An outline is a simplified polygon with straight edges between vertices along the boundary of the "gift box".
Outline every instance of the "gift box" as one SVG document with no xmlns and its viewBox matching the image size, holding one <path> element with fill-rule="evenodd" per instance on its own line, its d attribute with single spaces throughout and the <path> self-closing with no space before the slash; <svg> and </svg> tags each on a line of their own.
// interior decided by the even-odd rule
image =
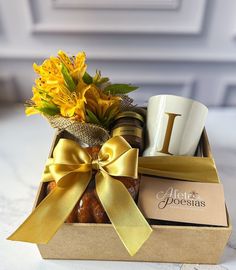
<svg viewBox="0 0 236 270">
<path fill-rule="evenodd" d="M 85 51 L 71 57 L 60 50 L 57 56 L 48 58 L 40 65 L 34 64 L 33 68 L 37 75 L 32 91 L 34 96 L 26 102 L 26 115 L 39 113 L 46 118 L 52 127 L 62 131 L 56 135 L 43 173 L 39 190 L 34 209 L 22 224 L 9 236 L 8 240 L 36 243 L 43 258 L 60 259 L 84 259 L 195 263 L 217 263 L 231 232 L 230 222 L 227 218 L 223 189 L 219 179 L 206 134 L 203 130 L 208 109 L 199 102 L 181 97 L 166 95 L 156 96 L 149 98 L 147 114 L 145 108 L 138 108 L 127 94 L 137 89 L 134 85 L 113 83 L 99 71 L 92 77 L 87 71 L 86 56 Z M 177 212 L 176 204 L 185 206 Z M 169 192 L 168 188 L 175 191 L 172 196 Z M 138 205 L 136 200 L 139 191 Z M 171 137 L 174 129 L 175 136 Z M 175 147 L 168 150 L 171 145 Z"/>
<path fill-rule="evenodd" d="M 215 264 L 219 262 L 220 257 L 229 238 L 232 229 L 228 213 L 228 226 L 224 227 L 215 226 L 175 225 L 151 225 L 153 231 L 148 239 L 134 256 L 130 256 L 113 228 L 112 224 L 98 224 L 92 223 L 88 224 L 78 223 L 64 223 L 53 237 L 48 244 L 39 244 L 37 245 L 41 255 L 44 259 L 68 259 L 101 260 L 130 261 L 163 262 L 190 263 L 194 263 Z M 199 144 L 203 157 L 208 157 L 212 158 L 210 147 L 205 129 Z M 41 183 L 36 198 L 35 207 L 43 200 L 46 195 L 46 191 L 47 183 Z M 50 156 L 52 155 L 53 150 L 60 138 L 68 138 L 68 133 L 62 132 L 57 134 L 52 145 Z"/>
</svg>

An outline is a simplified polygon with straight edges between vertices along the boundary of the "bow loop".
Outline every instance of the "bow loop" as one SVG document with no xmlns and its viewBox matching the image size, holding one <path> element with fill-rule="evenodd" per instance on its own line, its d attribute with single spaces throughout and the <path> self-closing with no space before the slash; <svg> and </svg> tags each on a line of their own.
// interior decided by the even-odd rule
<svg viewBox="0 0 236 270">
<path fill-rule="evenodd" d="M 138 149 L 131 148 L 129 144 L 128 144 L 126 140 L 119 136 L 115 136 L 105 143 L 100 150 L 98 156 L 100 166 L 110 175 L 115 176 L 121 176 L 134 178 L 138 178 L 138 162 L 136 162 L 138 159 Z"/>
<path fill-rule="evenodd" d="M 125 139 L 122 138 L 124 137 L 119 136 L 115 136 L 108 140 L 101 148 L 98 154 L 98 158 L 102 167 L 106 166 L 112 162 L 113 162 L 123 154 L 128 151 L 131 147 Z M 138 149 L 135 149 L 135 151 L 138 151 Z"/>
<path fill-rule="evenodd" d="M 53 163 L 56 164 L 74 165 L 83 164 L 90 164 L 91 162 L 91 158 L 87 151 L 74 141 L 62 138 L 61 138 L 58 143 L 53 152 Z"/>
<path fill-rule="evenodd" d="M 59 141 L 53 152 L 53 157 L 50 161 L 48 165 L 48 169 L 50 172 L 52 177 L 56 182 L 59 187 L 65 188 L 71 185 L 73 181 L 71 180 L 78 174 L 82 174 L 84 173 L 90 175 L 91 167 L 91 158 L 89 154 L 79 145 L 74 141 L 62 138 Z"/>
<path fill-rule="evenodd" d="M 119 176 L 130 177 L 136 179 L 138 178 L 138 163 L 132 161 L 138 160 L 138 149 L 136 149 L 132 148 L 134 149 L 129 149 L 129 150 L 121 154 L 118 159 L 115 159 L 115 160 L 108 163 L 108 165 L 104 165 L 103 167 L 107 173 L 113 176 Z"/>
</svg>

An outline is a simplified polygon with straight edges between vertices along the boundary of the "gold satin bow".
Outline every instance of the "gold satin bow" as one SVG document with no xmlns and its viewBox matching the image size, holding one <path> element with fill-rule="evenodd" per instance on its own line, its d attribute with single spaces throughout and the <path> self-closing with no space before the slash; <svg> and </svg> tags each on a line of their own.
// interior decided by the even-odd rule
<svg viewBox="0 0 236 270">
<path fill-rule="evenodd" d="M 131 148 L 129 144 L 121 137 L 117 136 L 110 139 L 100 149 L 97 160 L 93 161 L 88 153 L 75 142 L 67 139 L 60 139 L 53 152 L 53 158 L 49 158 L 43 178 L 44 182 L 54 180 L 57 182 L 57 186 L 37 207 L 25 221 L 8 239 L 13 240 L 45 244 L 50 240 L 64 222 L 85 190 L 91 178 L 93 169 L 98 170 L 95 177 L 97 194 L 108 216 L 120 238 L 130 255 L 134 255 L 148 238 L 153 231 L 141 213 L 124 185 L 119 181 L 110 176 L 122 176 L 126 177 L 137 178 L 138 164 L 138 149 Z"/>
</svg>

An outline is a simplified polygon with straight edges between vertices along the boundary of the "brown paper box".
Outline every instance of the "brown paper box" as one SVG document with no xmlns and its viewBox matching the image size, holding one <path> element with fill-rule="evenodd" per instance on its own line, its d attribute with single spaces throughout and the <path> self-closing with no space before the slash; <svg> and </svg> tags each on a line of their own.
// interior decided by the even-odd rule
<svg viewBox="0 0 236 270">
<path fill-rule="evenodd" d="M 184 226 L 162 225 L 152 225 L 153 232 L 149 238 L 140 249 L 135 256 L 131 257 L 126 250 L 111 224 L 82 224 L 78 223 L 68 224 L 63 224 L 62 226 L 48 244 L 39 244 L 37 245 L 42 257 L 46 259 L 76 259 L 130 261 L 165 262 L 188 263 L 194 263 L 215 264 L 219 262 L 222 253 L 232 230 L 232 226 L 228 217 L 228 227 L 200 226 Z M 212 157 L 206 133 L 204 130 L 200 143 L 200 147 L 203 151 L 204 156 Z M 46 183 L 40 185 L 35 204 L 36 207 L 45 196 Z M 62 133 L 57 135 L 51 149 L 53 149 L 59 138 L 66 135 Z"/>
</svg>

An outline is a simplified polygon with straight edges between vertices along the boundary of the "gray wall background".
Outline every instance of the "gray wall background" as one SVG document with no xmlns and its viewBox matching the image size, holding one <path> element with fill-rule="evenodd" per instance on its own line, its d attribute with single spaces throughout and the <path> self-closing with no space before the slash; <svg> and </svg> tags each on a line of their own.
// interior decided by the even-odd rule
<svg viewBox="0 0 236 270">
<path fill-rule="evenodd" d="M 31 89 L 35 75 L 32 69 L 32 62 L 42 63 L 43 59 L 51 55 L 56 55 L 57 50 L 62 49 L 71 54 L 84 50 L 87 54 L 90 72 L 95 72 L 96 68 L 102 70 L 104 75 L 109 76 L 113 82 L 127 82 L 139 85 L 140 89 L 132 95 L 139 104 L 146 104 L 149 96 L 166 93 L 191 97 L 203 102 L 209 106 L 236 106 L 236 0 L 230 0 L 66 0 L 0 0 L 0 100 L 8 103 L 22 101 L 31 96 Z"/>
</svg>

